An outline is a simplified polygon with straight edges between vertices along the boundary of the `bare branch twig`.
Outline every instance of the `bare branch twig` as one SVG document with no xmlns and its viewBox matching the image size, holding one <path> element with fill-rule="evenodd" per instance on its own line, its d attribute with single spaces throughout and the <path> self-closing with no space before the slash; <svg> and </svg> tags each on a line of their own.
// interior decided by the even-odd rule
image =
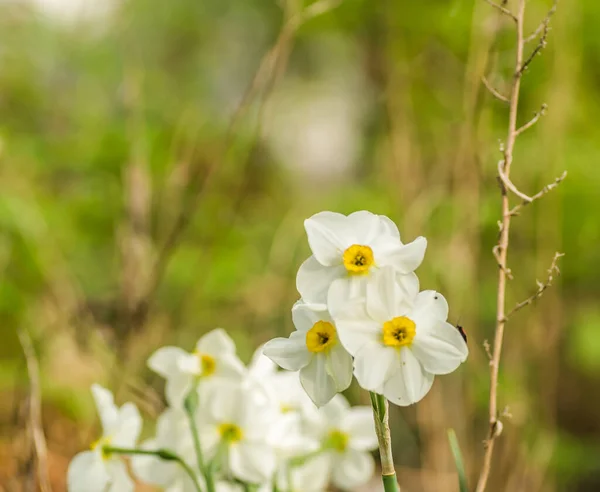
<svg viewBox="0 0 600 492">
<path fill-rule="evenodd" d="M 484 85 L 492 95 L 501 101 L 507 103 L 509 102 L 509 98 L 503 95 L 491 85 L 485 76 L 482 76 L 482 81 Z"/>
<path fill-rule="evenodd" d="M 531 42 L 537 38 L 547 27 L 549 23 L 552 16 L 553 16 L 557 9 L 558 4 L 558 0 L 555 0 L 552 7 L 548 12 L 545 17 L 532 34 L 525 38 L 525 43 Z"/>
<path fill-rule="evenodd" d="M 503 14 L 511 18 L 514 22 L 518 22 L 517 17 L 510 10 L 503 6 L 494 2 L 491 0 L 485 0 L 489 5 L 496 9 Z"/>
<path fill-rule="evenodd" d="M 548 106 L 544 103 L 539 111 L 536 112 L 531 120 L 516 130 L 516 136 L 518 136 L 531 127 L 540 119 L 540 117 L 544 116 L 548 108 Z"/>
<path fill-rule="evenodd" d="M 509 190 L 524 201 L 531 202 L 532 198 L 518 190 L 518 188 L 513 184 L 508 176 L 508 174 L 504 172 L 503 168 L 505 167 L 504 161 L 500 160 L 498 163 L 498 174 L 500 178 L 503 185 Z M 516 137 L 516 131 L 515 134 Z"/>
<path fill-rule="evenodd" d="M 518 215 L 521 209 L 525 206 L 530 204 L 534 201 L 537 200 L 546 194 L 554 189 L 565 179 L 567 175 L 567 171 L 564 171 L 560 176 L 556 178 L 554 182 L 549 184 L 545 186 L 537 193 L 531 197 L 531 201 L 524 201 L 512 208 L 508 213 L 513 216 Z"/>
<path fill-rule="evenodd" d="M 560 271 L 557 264 L 558 260 L 565 254 L 556 252 L 554 256 L 551 264 L 548 270 L 548 276 L 546 282 L 536 281 L 537 285 L 537 289 L 535 293 L 523 301 L 519 302 L 504 318 L 505 322 L 515 313 L 521 309 L 531 304 L 542 296 L 546 289 L 551 286 L 556 276 L 560 275 Z"/>
<path fill-rule="evenodd" d="M 39 378 L 39 366 L 31 338 L 24 328 L 18 330 L 17 334 L 25 357 L 29 380 L 30 387 L 29 400 L 29 430 L 35 451 L 35 455 L 38 483 L 41 492 L 51 492 L 51 487 L 48 473 L 47 454 L 47 447 L 42 425 L 41 400 L 41 388 Z"/>
</svg>

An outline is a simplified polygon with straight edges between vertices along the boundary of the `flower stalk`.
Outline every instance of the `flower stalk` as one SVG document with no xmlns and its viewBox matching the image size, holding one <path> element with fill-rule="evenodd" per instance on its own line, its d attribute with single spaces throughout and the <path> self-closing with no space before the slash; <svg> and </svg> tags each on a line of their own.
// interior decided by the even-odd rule
<svg viewBox="0 0 600 492">
<path fill-rule="evenodd" d="M 193 388 L 184 400 L 184 408 L 189 422 L 197 460 L 198 466 L 205 480 L 207 492 L 215 492 L 215 488 L 212 470 L 205 464 L 199 438 L 199 433 L 195 417 L 198 407 L 198 396 L 196 388 Z"/>
<path fill-rule="evenodd" d="M 389 425 L 389 411 L 387 399 L 382 395 L 370 392 L 371 403 L 373 408 L 373 412 L 376 434 L 378 439 L 382 471 L 382 480 L 385 492 L 400 492 L 396 476 L 391 445 L 391 435 Z"/>
<path fill-rule="evenodd" d="M 197 492 L 203 492 L 198 481 L 195 473 L 191 467 L 180 457 L 172 452 L 164 449 L 154 450 L 147 450 L 132 448 L 124 448 L 108 446 L 102 446 L 102 452 L 108 454 L 135 455 L 139 455 L 154 456 L 165 461 L 173 461 L 178 463 L 182 467 L 189 477 L 194 485 Z"/>
</svg>

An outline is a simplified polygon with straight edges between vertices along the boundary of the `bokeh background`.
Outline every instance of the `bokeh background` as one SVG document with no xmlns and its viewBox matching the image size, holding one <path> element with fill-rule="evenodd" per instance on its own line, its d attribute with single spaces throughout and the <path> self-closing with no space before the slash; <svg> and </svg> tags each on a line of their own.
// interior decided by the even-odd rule
<svg viewBox="0 0 600 492">
<path fill-rule="evenodd" d="M 407 492 L 457 491 L 456 475 L 446 436 L 448 427 L 456 430 L 472 485 L 478 474 L 487 427 L 488 360 L 482 344 L 493 337 L 497 268 L 491 252 L 497 238 L 500 203 L 495 169 L 507 122 L 507 106 L 490 95 L 480 81 L 484 74 L 502 93 L 508 90 L 514 55 L 514 27 L 482 0 L 360 0 L 322 1 L 311 8 L 309 0 L 37 0 L 32 2 L 1 0 L 0 11 L 0 491 L 34 490 L 32 448 L 27 428 L 34 402 L 21 341 L 38 355 L 42 421 L 48 445 L 49 474 L 55 491 L 62 491 L 69 457 L 88 446 L 98 426 L 88 388 L 95 380 L 113 388 L 119 401 L 134 400 L 150 420 L 161 409 L 160 382 L 145 366 L 146 357 L 161 344 L 176 344 L 191 348 L 199 335 L 219 325 L 231 333 L 245 362 L 261 342 L 291 332 L 290 306 L 296 300 L 295 271 L 309 252 L 301 221 L 319 210 L 351 211 L 365 209 L 388 215 L 397 222 L 405 242 L 423 234 L 430 240 L 425 260 L 418 272 L 423 288 L 439 289 L 450 301 L 452 322 L 465 326 L 472 354 L 460 371 L 437 379 L 431 393 L 415 407 L 392 410 L 394 449 L 401 483 Z M 556 251 L 567 253 L 560 263 L 562 275 L 535 306 L 520 311 L 508 324 L 501 372 L 500 407 L 506 407 L 503 434 L 496 449 L 489 491 L 600 491 L 600 247 L 599 196 L 600 160 L 600 4 L 594 0 L 560 3 L 545 48 L 524 76 L 519 120 L 524 123 L 546 102 L 548 114 L 517 140 L 512 180 L 532 195 L 567 169 L 568 177 L 559 188 L 527 208 L 513 222 L 509 260 L 514 277 L 508 287 L 508 307 L 532 294 Z M 551 0 L 528 1 L 526 31 L 533 31 L 551 6 Z M 347 393 L 355 403 L 369 401 L 355 385 Z"/>
</svg>

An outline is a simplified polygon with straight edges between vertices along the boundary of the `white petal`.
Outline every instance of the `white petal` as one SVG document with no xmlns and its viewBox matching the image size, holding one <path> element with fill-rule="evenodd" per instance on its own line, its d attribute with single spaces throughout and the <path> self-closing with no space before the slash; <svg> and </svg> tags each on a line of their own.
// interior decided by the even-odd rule
<svg viewBox="0 0 600 492">
<path fill-rule="evenodd" d="M 118 424 L 111 438 L 111 444 L 116 447 L 121 447 L 130 448 L 135 447 L 137 439 L 141 430 L 142 424 L 142 419 L 136 406 L 132 403 L 126 403 L 119 409 Z"/>
<path fill-rule="evenodd" d="M 337 392 L 333 378 L 328 373 L 326 367 L 326 357 L 322 354 L 315 354 L 309 364 L 300 370 L 300 380 L 303 388 L 316 406 L 321 407 L 331 400 Z"/>
<path fill-rule="evenodd" d="M 334 461 L 333 472 L 333 483 L 338 487 L 345 489 L 353 489 L 366 483 L 373 475 L 375 467 L 373 457 L 368 453 L 352 449 L 348 449 L 339 460 Z"/>
<path fill-rule="evenodd" d="M 192 388 L 193 376 L 186 374 L 180 374 L 177 376 L 171 377 L 166 381 L 165 388 L 165 393 L 166 399 L 170 406 L 177 407 L 181 407 L 185 398 L 191 389 Z"/>
<path fill-rule="evenodd" d="M 449 308 L 446 300 L 442 294 L 432 290 L 426 290 L 419 293 L 416 298 L 411 317 L 416 322 L 417 317 L 424 316 L 436 319 L 442 321 L 446 321 L 448 317 Z"/>
<path fill-rule="evenodd" d="M 373 320 L 367 315 L 364 301 L 357 301 L 348 305 L 336 318 L 336 326 L 338 337 L 348 352 L 353 355 L 365 345 L 372 342 L 376 342 L 380 338 L 382 327 L 381 323 Z"/>
<path fill-rule="evenodd" d="M 345 274 L 342 278 L 337 279 L 333 281 L 329 289 L 327 297 L 327 305 L 330 312 L 334 318 L 345 309 L 347 305 L 366 296 L 366 287 L 370 279 L 370 275 L 366 276 L 349 276 Z"/>
<path fill-rule="evenodd" d="M 379 216 L 365 210 L 352 213 L 347 218 L 347 226 L 352 232 L 353 237 L 351 240 L 353 244 L 370 245 L 382 231 L 382 223 Z"/>
<path fill-rule="evenodd" d="M 351 383 L 353 374 L 353 361 L 352 357 L 344 348 L 341 343 L 337 343 L 331 350 L 329 354 L 329 372 L 334 380 L 336 389 L 339 392 L 343 391 L 349 387 Z"/>
<path fill-rule="evenodd" d="M 468 349 L 467 345 L 457 329 L 449 323 L 435 320 L 431 320 L 431 323 L 426 330 L 420 330 L 418 324 L 416 336 L 411 346 L 411 350 L 421 363 L 426 371 L 435 374 L 447 374 L 455 370 L 461 363 L 465 361 L 468 355 Z"/>
<path fill-rule="evenodd" d="M 379 219 L 381 223 L 381 227 L 385 234 L 389 235 L 396 239 L 400 240 L 400 234 L 397 226 L 389 217 L 382 215 L 378 215 Z"/>
<path fill-rule="evenodd" d="M 293 332 L 289 339 L 283 338 L 276 338 L 266 343 L 262 352 L 274 362 L 284 369 L 292 371 L 298 371 L 307 365 L 310 360 L 310 353 L 306 347 L 305 341 L 306 335 L 301 332 Z"/>
<path fill-rule="evenodd" d="M 215 371 L 213 375 L 216 378 L 228 379 L 236 381 L 241 379 L 246 372 L 246 368 L 239 358 L 234 354 L 221 354 L 216 360 L 216 364 Z"/>
<path fill-rule="evenodd" d="M 322 453 L 307 461 L 304 465 L 293 467 L 290 471 L 291 484 L 282 488 L 285 490 L 289 490 L 307 492 L 322 492 L 326 490 L 329 481 L 331 468 L 331 457 L 329 453 Z"/>
<path fill-rule="evenodd" d="M 315 257 L 322 265 L 329 266 L 338 265 L 342 263 L 342 255 L 344 250 L 351 245 L 351 230 L 349 230 L 347 217 L 339 213 L 327 212 L 320 212 L 307 219 L 304 223 L 308 238 L 308 242 Z"/>
<path fill-rule="evenodd" d="M 152 354 L 148 360 L 148 367 L 153 371 L 165 378 L 169 378 L 180 373 L 179 360 L 190 355 L 187 351 L 177 347 L 167 346 L 159 349 Z"/>
<path fill-rule="evenodd" d="M 354 372 L 360 386 L 365 389 L 371 391 L 378 391 L 383 385 L 391 368 L 393 367 L 398 356 L 396 350 L 391 347 L 386 347 L 377 342 L 370 342 L 356 352 L 354 362 Z"/>
<path fill-rule="evenodd" d="M 332 400 L 318 410 L 318 414 L 325 419 L 329 427 L 333 426 L 338 427 L 341 421 L 348 412 L 350 408 L 350 405 L 346 398 L 341 394 L 336 394 Z"/>
<path fill-rule="evenodd" d="M 76 455 L 70 463 L 67 473 L 67 487 L 69 492 L 104 492 L 110 479 L 105 463 L 100 453 L 95 451 L 86 451 Z"/>
<path fill-rule="evenodd" d="M 144 482 L 165 487 L 175 480 L 177 473 L 177 464 L 172 462 L 164 461 L 154 456 L 148 455 L 135 455 L 131 457 L 131 467 L 133 472 L 138 479 Z M 156 450 L 160 448 L 156 440 L 150 439 L 141 444 L 141 448 L 147 450 Z"/>
<path fill-rule="evenodd" d="M 197 343 L 196 348 L 201 353 L 216 356 L 227 354 L 235 354 L 236 350 L 235 343 L 223 329 L 217 328 L 204 335 Z"/>
<path fill-rule="evenodd" d="M 111 459 L 108 464 L 107 468 L 111 478 L 110 486 L 106 492 L 134 492 L 134 483 L 127 471 L 126 465 L 121 460 L 115 459 Z"/>
<path fill-rule="evenodd" d="M 222 422 L 238 424 L 242 421 L 245 410 L 244 399 L 245 395 L 241 385 L 236 383 L 223 381 L 218 384 L 213 386 L 208 396 L 210 408 L 209 409 L 211 415 L 216 422 Z"/>
<path fill-rule="evenodd" d="M 406 406 L 415 403 L 423 398 L 431 388 L 434 378 L 432 374 L 426 372 L 409 348 L 403 347 L 400 352 L 400 366 L 398 370 L 392 372 L 391 376 L 386 382 L 383 389 L 383 395 L 391 402 L 400 406 Z"/>
<path fill-rule="evenodd" d="M 263 344 L 256 349 L 248 366 L 248 370 L 251 375 L 260 378 L 268 378 L 273 375 L 277 372 L 277 365 L 263 353 L 264 347 L 265 345 Z"/>
<path fill-rule="evenodd" d="M 249 443 L 243 441 L 229 448 L 231 470 L 236 478 L 253 483 L 260 483 L 270 478 L 275 471 L 276 461 L 272 448 L 265 444 L 255 443 Z"/>
<path fill-rule="evenodd" d="M 415 239 L 413 242 L 393 248 L 387 248 L 384 254 L 379 254 L 376 258 L 377 263 L 382 266 L 393 266 L 398 273 L 407 274 L 412 272 L 422 263 L 427 245 L 427 240 L 422 236 Z M 376 255 L 379 252 L 375 251 Z"/>
<path fill-rule="evenodd" d="M 316 322 L 321 321 L 326 321 L 331 322 L 331 318 L 327 310 L 327 306 L 324 304 L 312 304 L 304 302 L 297 302 L 292 309 L 292 317 L 294 325 L 298 331 L 305 332 L 311 329 Z"/>
<path fill-rule="evenodd" d="M 92 384 L 91 389 L 92 395 L 94 399 L 102 426 L 104 435 L 111 433 L 118 420 L 118 409 L 114 402 L 113 394 L 105 388 L 97 384 Z"/>
<path fill-rule="evenodd" d="M 296 279 L 296 286 L 299 293 L 306 302 L 315 303 L 326 303 L 329 288 L 334 280 L 345 277 L 347 272 L 343 265 L 331 266 L 324 266 L 320 264 L 314 256 L 310 256 L 299 268 Z"/>
<path fill-rule="evenodd" d="M 370 278 L 367 284 L 366 299 L 366 310 L 371 318 L 383 323 L 401 314 L 401 311 L 410 309 L 410 305 L 406 303 L 402 296 L 400 288 L 396 280 L 396 273 L 392 267 L 384 267 L 375 272 Z"/>
<path fill-rule="evenodd" d="M 378 442 L 375 430 L 373 412 L 373 408 L 366 406 L 356 406 L 351 408 L 349 412 L 344 416 L 339 427 L 350 436 L 349 446 L 354 449 L 365 451 L 370 451 L 378 448 Z"/>
<path fill-rule="evenodd" d="M 414 302 L 419 292 L 420 284 L 417 275 L 414 272 L 406 274 L 397 273 L 396 278 L 396 282 L 400 290 L 400 294 L 407 303 L 412 305 Z"/>
</svg>

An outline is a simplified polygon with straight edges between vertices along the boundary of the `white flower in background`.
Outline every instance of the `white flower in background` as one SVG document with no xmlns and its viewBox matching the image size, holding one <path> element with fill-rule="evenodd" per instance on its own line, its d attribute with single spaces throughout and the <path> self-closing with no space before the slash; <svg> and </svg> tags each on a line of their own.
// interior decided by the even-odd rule
<svg viewBox="0 0 600 492">
<path fill-rule="evenodd" d="M 307 430 L 311 435 L 320 440 L 323 452 L 310 459 L 306 464 L 312 466 L 314 470 L 319 468 L 323 489 L 330 481 L 337 487 L 346 490 L 361 486 L 372 477 L 374 470 L 374 460 L 369 451 L 376 449 L 378 444 L 374 426 L 373 411 L 369 406 L 359 406 L 351 407 L 342 395 L 337 395 L 334 399 L 318 411 L 307 425 Z M 313 490 L 299 487 L 293 482 L 294 491 Z M 312 477 L 314 490 L 319 490 L 318 483 L 313 482 L 319 477 Z M 305 481 L 312 478 L 305 476 Z"/>
<path fill-rule="evenodd" d="M 103 432 L 102 437 L 91 446 L 91 450 L 77 454 L 70 463 L 67 474 L 67 483 L 69 492 L 105 492 L 108 486 L 110 491 L 126 492 L 134 490 L 134 485 L 120 456 L 107 453 L 102 450 L 104 446 L 127 448 L 134 448 L 141 429 L 142 421 L 137 408 L 131 403 L 126 403 L 120 408 L 115 405 L 112 393 L 99 385 L 94 384 L 91 388 L 101 422 Z"/>
<path fill-rule="evenodd" d="M 159 450 L 166 449 L 180 456 L 199 475 L 190 427 L 185 413 L 182 409 L 174 408 L 169 408 L 158 417 L 156 427 L 156 436 L 143 442 L 139 448 L 147 450 Z M 178 491 L 183 492 L 196 492 L 196 487 L 184 469 L 175 461 L 165 461 L 155 456 L 133 455 L 131 459 L 131 466 L 134 473 L 139 479 L 147 483 L 163 487 L 172 492 Z M 202 480 L 198 475 L 198 480 Z"/>
<path fill-rule="evenodd" d="M 339 341 L 336 327 L 327 310 L 325 304 L 313 305 L 299 301 L 292 310 L 292 316 L 296 331 L 291 334 L 289 338 L 276 338 L 266 343 L 264 349 L 264 354 L 284 369 L 291 371 L 300 371 L 300 381 L 304 389 L 313 402 L 318 406 L 326 404 L 335 394 L 348 388 L 352 379 L 352 358 Z"/>
<path fill-rule="evenodd" d="M 225 461 L 220 463 L 225 474 L 229 473 L 237 479 L 252 483 L 262 483 L 270 479 L 275 471 L 276 463 L 275 451 L 270 443 L 283 437 L 272 435 L 275 431 L 283 433 L 285 430 L 276 425 L 277 415 L 271 406 L 265 405 L 263 398 L 257 398 L 253 389 L 246 384 L 225 381 L 217 385 L 213 385 L 207 393 L 207 410 L 206 421 L 200 429 L 200 439 L 207 459 L 215 458 Z"/>
<path fill-rule="evenodd" d="M 421 292 L 413 299 L 408 299 L 400 293 L 393 271 L 387 268 L 380 271 L 375 277 L 375 281 L 368 286 L 366 300 L 350 301 L 336 319 L 341 341 L 354 358 L 354 373 L 360 385 L 365 389 L 382 394 L 393 403 L 403 406 L 412 404 L 422 399 L 430 389 L 435 375 L 447 374 L 453 371 L 467 358 L 468 350 L 466 343 L 457 329 L 447 322 L 448 304 L 441 294 L 430 290 Z"/>
<path fill-rule="evenodd" d="M 305 301 L 315 303 L 327 303 L 330 311 L 334 314 L 339 304 L 350 298 L 362 295 L 371 273 L 381 267 L 390 266 L 397 275 L 399 284 L 409 298 L 419 291 L 418 280 L 414 272 L 423 259 L 427 243 L 423 236 L 406 245 L 401 242 L 398 228 L 389 218 L 364 211 L 359 211 L 346 216 L 342 214 L 330 212 L 319 212 L 305 221 L 305 228 L 313 255 L 302 264 L 298 272 L 296 281 L 298 290 Z M 338 283 L 334 297 L 330 293 L 330 287 L 334 282 Z"/>
<path fill-rule="evenodd" d="M 187 352 L 179 347 L 169 346 L 158 349 L 148 360 L 148 367 L 166 379 L 165 391 L 166 399 L 170 405 L 180 407 L 195 383 L 213 380 L 230 379 L 240 379 L 246 370 L 237 356 L 235 344 L 223 329 L 217 328 L 200 338 L 193 353 Z"/>
<path fill-rule="evenodd" d="M 287 492 L 325 492 L 328 488 L 330 478 L 331 464 L 330 459 L 317 459 L 313 457 L 300 464 L 282 466 L 278 471 L 277 480 L 278 489 Z"/>
</svg>

